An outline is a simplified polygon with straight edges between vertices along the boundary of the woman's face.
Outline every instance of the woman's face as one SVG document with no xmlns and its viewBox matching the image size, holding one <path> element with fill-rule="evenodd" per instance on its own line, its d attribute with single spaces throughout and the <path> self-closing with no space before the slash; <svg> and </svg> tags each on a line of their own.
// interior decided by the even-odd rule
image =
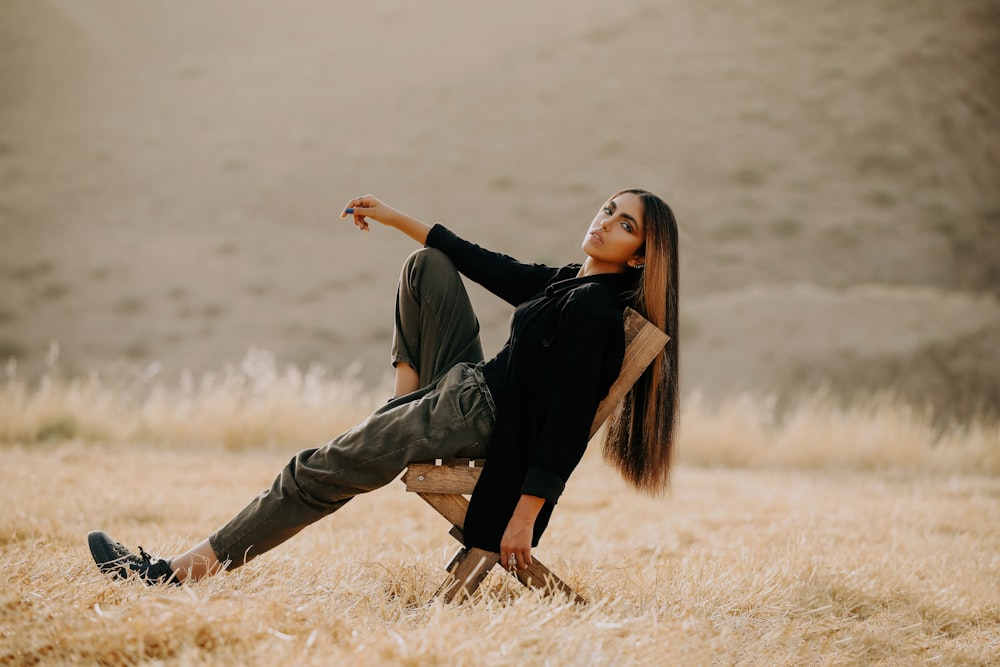
<svg viewBox="0 0 1000 667">
<path fill-rule="evenodd" d="M 639 254 L 644 242 L 645 234 L 642 203 L 638 195 L 631 193 L 622 193 L 603 205 L 590 225 L 581 249 L 589 256 L 591 272 L 622 272 L 628 267 L 643 263 L 643 256 Z"/>
</svg>

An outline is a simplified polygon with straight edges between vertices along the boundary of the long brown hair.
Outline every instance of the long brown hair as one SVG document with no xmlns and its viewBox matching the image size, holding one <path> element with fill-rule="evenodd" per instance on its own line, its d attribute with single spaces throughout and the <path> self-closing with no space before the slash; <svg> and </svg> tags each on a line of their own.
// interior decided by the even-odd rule
<svg viewBox="0 0 1000 667">
<path fill-rule="evenodd" d="M 638 195 L 643 207 L 642 221 L 645 232 L 643 269 L 629 269 L 637 273 L 635 287 L 628 295 L 628 305 L 669 335 L 670 339 L 661 354 L 656 357 L 611 415 L 604 447 L 604 456 L 619 472 L 629 484 L 642 491 L 655 493 L 667 488 L 679 413 L 679 383 L 678 352 L 679 348 L 678 303 L 679 275 L 677 222 L 671 209 L 660 197 L 641 189 L 625 189 L 613 195 L 610 200 L 626 192 Z"/>
</svg>

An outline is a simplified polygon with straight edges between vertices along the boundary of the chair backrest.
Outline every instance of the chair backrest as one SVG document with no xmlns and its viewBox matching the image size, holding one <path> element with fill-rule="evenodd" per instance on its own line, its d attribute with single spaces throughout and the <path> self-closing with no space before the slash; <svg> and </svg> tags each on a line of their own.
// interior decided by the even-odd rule
<svg viewBox="0 0 1000 667">
<path fill-rule="evenodd" d="M 609 390 L 608 394 L 598 407 L 589 435 L 593 437 L 648 366 L 663 349 L 669 339 L 668 335 L 631 308 L 626 308 L 624 321 L 626 350 L 620 374 Z"/>
</svg>

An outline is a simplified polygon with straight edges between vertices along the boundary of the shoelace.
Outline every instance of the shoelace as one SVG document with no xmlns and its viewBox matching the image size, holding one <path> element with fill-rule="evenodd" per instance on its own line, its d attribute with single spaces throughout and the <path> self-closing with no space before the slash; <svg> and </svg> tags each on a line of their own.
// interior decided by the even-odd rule
<svg viewBox="0 0 1000 667">
<path fill-rule="evenodd" d="M 153 557 L 144 550 L 142 546 L 138 546 L 139 553 L 143 560 L 152 565 Z"/>
</svg>

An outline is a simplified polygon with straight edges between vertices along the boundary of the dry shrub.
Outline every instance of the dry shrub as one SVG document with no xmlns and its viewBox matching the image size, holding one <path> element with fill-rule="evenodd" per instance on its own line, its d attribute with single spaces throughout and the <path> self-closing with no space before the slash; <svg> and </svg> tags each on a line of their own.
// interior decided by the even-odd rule
<svg viewBox="0 0 1000 667">
<path fill-rule="evenodd" d="M 10 368 L 6 382 L 0 389 L 0 442 L 19 443 L 74 440 L 119 443 L 142 442 L 184 446 L 219 445 L 232 450 L 264 446 L 292 448 L 311 446 L 344 430 L 366 417 L 389 392 L 367 390 L 353 374 L 335 377 L 318 364 L 303 372 L 292 365 L 280 370 L 271 354 L 254 349 L 237 365 L 196 377 L 188 372 L 172 385 L 160 381 L 156 366 L 133 367 L 129 375 L 107 380 L 94 373 L 73 380 L 62 377 L 55 363 L 33 388 Z M 889 394 L 874 395 L 847 405 L 819 391 L 779 414 L 776 399 L 745 395 L 711 406 L 696 393 L 684 401 L 678 460 L 696 465 L 812 468 L 881 469 L 1000 473 L 1000 423 L 983 418 L 943 427 L 936 423 L 930 411 L 918 409 Z"/>
<path fill-rule="evenodd" d="M 121 443 L 130 442 L 168 443 L 175 445 L 220 445 L 233 450 L 259 446 L 304 446 L 316 443 L 316 439 L 341 432 L 370 414 L 377 401 L 355 376 L 332 377 L 326 369 L 316 364 L 304 372 L 293 365 L 280 370 L 271 354 L 260 350 L 251 350 L 238 365 L 197 376 L 185 372 L 177 383 L 168 385 L 158 379 L 158 366 L 133 367 L 119 377 L 105 378 L 96 373 L 67 380 L 51 362 L 48 371 L 33 388 L 10 367 L 5 385 L 0 390 L 0 442 L 17 443 L 68 440 Z"/>
<path fill-rule="evenodd" d="M 809 469 L 831 467 L 864 470 L 922 470 L 952 473 L 1000 473 L 1000 422 L 983 418 L 963 424 L 953 423 L 944 427 L 936 425 L 930 410 L 920 410 L 889 394 L 875 395 L 845 406 L 822 391 L 800 400 L 797 405 L 778 416 L 775 399 L 743 395 L 711 407 L 696 394 L 685 403 L 679 457 L 681 461 L 702 465 L 746 466 L 760 467 L 781 466 Z"/>
</svg>

